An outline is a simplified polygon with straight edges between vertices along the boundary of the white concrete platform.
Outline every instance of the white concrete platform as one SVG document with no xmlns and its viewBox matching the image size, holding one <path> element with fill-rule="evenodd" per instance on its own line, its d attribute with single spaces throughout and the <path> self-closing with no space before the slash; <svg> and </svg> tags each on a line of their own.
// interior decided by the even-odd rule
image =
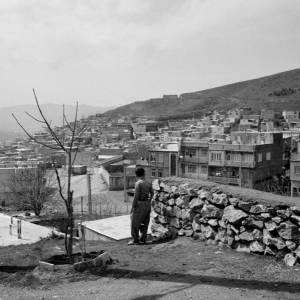
<svg viewBox="0 0 300 300">
<path fill-rule="evenodd" d="M 15 245 L 28 244 L 34 243 L 38 241 L 42 238 L 45 238 L 51 235 L 54 230 L 49 229 L 49 228 L 31 223 L 23 220 L 21 221 L 22 225 L 22 232 L 21 239 L 18 239 L 17 228 L 17 218 L 13 218 L 12 235 L 10 233 L 9 226 L 11 223 L 11 217 L 0 213 L 0 247 L 3 246 Z"/>
<path fill-rule="evenodd" d="M 85 233 L 88 230 L 92 231 L 95 235 L 99 235 L 99 240 L 113 240 L 117 241 L 131 238 L 130 219 L 130 215 L 121 215 L 123 216 L 112 217 L 98 220 L 90 221 L 83 222 L 83 226 L 85 227 Z M 151 233 L 151 224 L 149 224 L 148 233 Z"/>
</svg>

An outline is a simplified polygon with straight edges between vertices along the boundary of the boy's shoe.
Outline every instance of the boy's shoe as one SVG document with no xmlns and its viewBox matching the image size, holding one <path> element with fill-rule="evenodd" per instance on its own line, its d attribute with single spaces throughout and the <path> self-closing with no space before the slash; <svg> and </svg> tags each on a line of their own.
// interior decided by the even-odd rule
<svg viewBox="0 0 300 300">
<path fill-rule="evenodd" d="M 136 242 L 132 240 L 128 242 L 129 247 L 131 245 L 138 245 L 139 243 L 140 242 Z"/>
</svg>

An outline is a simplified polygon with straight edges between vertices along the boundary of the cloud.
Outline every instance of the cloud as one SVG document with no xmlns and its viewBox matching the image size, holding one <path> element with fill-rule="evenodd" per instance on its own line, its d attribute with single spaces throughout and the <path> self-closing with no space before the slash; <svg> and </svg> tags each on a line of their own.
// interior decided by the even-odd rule
<svg viewBox="0 0 300 300">
<path fill-rule="evenodd" d="M 231 0 L 107 0 L 54 0 L 50 1 L 30 0 L 0 1 L 0 50 L 1 70 L 7 75 L 0 85 L 0 92 L 4 91 L 8 98 L 18 101 L 27 101 L 26 97 L 20 100 L 28 86 L 38 85 L 49 98 L 54 89 L 59 90 L 66 100 L 77 94 L 91 103 L 95 103 L 103 96 L 102 101 L 108 104 L 156 96 L 166 92 L 183 92 L 255 76 L 299 66 L 299 57 L 300 43 L 298 34 L 300 9 L 297 0 L 253 0 L 249 1 Z"/>
</svg>

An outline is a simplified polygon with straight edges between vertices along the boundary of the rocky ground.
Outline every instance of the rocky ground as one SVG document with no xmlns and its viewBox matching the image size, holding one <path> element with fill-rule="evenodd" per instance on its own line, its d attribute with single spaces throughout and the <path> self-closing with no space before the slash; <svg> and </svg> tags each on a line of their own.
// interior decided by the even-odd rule
<svg viewBox="0 0 300 300">
<path fill-rule="evenodd" d="M 126 241 L 107 243 L 95 242 L 89 245 L 89 250 L 107 250 L 117 262 L 104 271 L 97 274 L 68 272 L 59 272 L 49 273 L 36 270 L 13 273 L 0 273 L 0 299 L 7 299 L 239 299 L 243 298 L 254 299 L 300 299 L 300 267 L 286 267 L 283 262 L 272 257 L 238 252 L 223 246 L 214 245 L 214 241 L 203 242 L 183 237 L 166 243 L 128 247 Z M 0 265 L 16 263 L 18 259 L 23 260 L 23 266 L 34 266 L 42 252 L 44 257 L 63 251 L 63 241 L 57 240 L 48 240 L 35 245 L 33 249 L 23 248 L 16 252 L 16 248 L 0 248 Z"/>
</svg>

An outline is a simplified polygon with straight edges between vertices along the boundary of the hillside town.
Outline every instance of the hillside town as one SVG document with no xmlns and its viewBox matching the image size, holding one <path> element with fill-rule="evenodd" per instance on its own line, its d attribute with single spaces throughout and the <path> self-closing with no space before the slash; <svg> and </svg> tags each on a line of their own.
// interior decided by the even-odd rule
<svg viewBox="0 0 300 300">
<path fill-rule="evenodd" d="M 146 171 L 146 176 L 149 180 L 175 176 L 185 178 L 210 180 L 218 183 L 243 187 L 292 196 L 299 196 L 300 188 L 300 155 L 298 151 L 298 146 L 300 131 L 300 111 L 289 111 L 277 112 L 270 110 L 264 110 L 256 114 L 249 108 L 230 110 L 226 112 L 214 111 L 208 113 L 201 118 L 194 118 L 178 120 L 154 120 L 144 116 L 120 116 L 113 119 L 104 115 L 95 115 L 80 119 L 78 123 L 78 133 L 84 128 L 84 133 L 75 137 L 76 155 L 74 162 L 73 176 L 88 174 L 93 177 L 100 173 L 99 184 L 104 181 L 109 191 L 129 190 L 134 187 L 135 180 L 134 169 L 138 166 L 144 167 Z M 62 169 L 66 164 L 66 158 L 64 152 L 60 150 L 53 150 L 36 143 L 28 138 L 24 138 L 2 144 L 0 150 L 1 181 L 0 185 L 1 195 L 1 202 L 8 198 L 9 191 L 6 184 L 12 173 L 27 167 L 33 169 L 43 166 L 47 169 L 53 168 L 53 164 Z M 46 131 L 42 130 L 34 134 L 34 138 L 38 139 L 47 146 L 54 143 L 52 136 Z M 55 127 L 55 132 L 68 143 L 69 127 L 65 126 Z"/>
</svg>

